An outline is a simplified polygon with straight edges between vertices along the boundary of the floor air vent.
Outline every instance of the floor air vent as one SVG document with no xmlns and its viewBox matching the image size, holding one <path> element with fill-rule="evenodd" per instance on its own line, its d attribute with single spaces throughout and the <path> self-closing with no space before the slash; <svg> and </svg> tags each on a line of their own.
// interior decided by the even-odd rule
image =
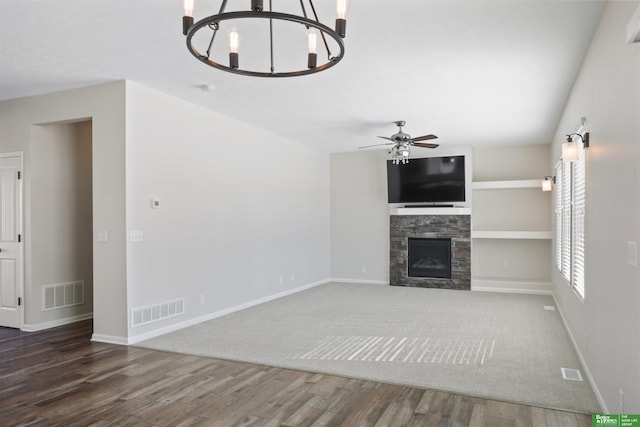
<svg viewBox="0 0 640 427">
<path fill-rule="evenodd" d="M 84 304 L 85 286 L 83 281 L 76 281 L 65 283 L 48 285 L 42 286 L 42 310 L 46 311 L 66 307 Z"/>
<path fill-rule="evenodd" d="M 136 327 L 184 314 L 184 299 L 178 299 L 176 300 L 170 301 L 154 305 L 131 309 L 131 327 Z"/>
<path fill-rule="evenodd" d="M 555 306 L 546 306 L 545 304 L 544 309 L 544 310 L 549 311 L 554 311 L 556 310 Z"/>
<path fill-rule="evenodd" d="M 578 369 L 565 368 L 561 368 L 562 372 L 563 378 L 567 380 L 579 381 L 583 381 L 582 375 Z"/>
</svg>

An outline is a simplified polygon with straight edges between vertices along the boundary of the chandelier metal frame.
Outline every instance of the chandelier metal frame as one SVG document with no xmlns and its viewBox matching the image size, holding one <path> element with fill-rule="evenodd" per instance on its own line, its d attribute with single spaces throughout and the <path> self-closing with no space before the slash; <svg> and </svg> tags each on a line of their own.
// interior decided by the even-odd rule
<svg viewBox="0 0 640 427">
<path fill-rule="evenodd" d="M 236 74 L 258 77 L 291 77 L 311 74 L 326 70 L 334 66 L 343 59 L 345 52 L 343 39 L 347 21 L 343 19 L 336 19 L 336 30 L 322 24 L 319 20 L 312 0 L 307 0 L 314 17 L 314 20 L 308 17 L 304 2 L 300 0 L 302 16 L 279 12 L 273 12 L 272 7 L 272 0 L 269 0 L 269 10 L 256 10 L 225 12 L 227 0 L 223 0 L 218 13 L 204 18 L 194 23 L 193 17 L 187 15 L 183 17 L 183 33 L 186 37 L 186 42 L 189 52 L 200 61 L 205 64 L 218 69 Z M 239 68 L 237 54 L 230 53 L 230 65 L 226 65 L 212 59 L 212 52 L 214 41 L 220 29 L 220 23 L 229 20 L 254 19 L 269 19 L 270 70 L 266 71 L 256 71 Z M 306 69 L 280 72 L 276 71 L 274 58 L 273 21 L 286 21 L 295 23 L 305 26 L 307 30 L 312 28 L 318 30 L 327 53 L 327 61 L 318 65 L 316 63 L 317 54 L 309 52 L 309 58 Z M 204 53 L 199 51 L 193 44 L 193 39 L 196 33 L 206 29 L 212 30 L 208 47 Z M 338 54 L 334 56 L 327 41 L 327 36 L 334 40 L 339 50 Z"/>
</svg>

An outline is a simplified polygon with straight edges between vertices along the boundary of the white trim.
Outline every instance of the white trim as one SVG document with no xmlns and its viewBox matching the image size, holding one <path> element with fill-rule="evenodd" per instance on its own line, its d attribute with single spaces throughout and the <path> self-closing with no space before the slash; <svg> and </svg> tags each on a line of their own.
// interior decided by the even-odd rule
<svg viewBox="0 0 640 427">
<path fill-rule="evenodd" d="M 356 284 L 379 285 L 389 285 L 389 281 L 370 280 L 358 279 L 337 278 L 333 278 L 329 280 L 332 282 L 341 283 Z"/>
<path fill-rule="evenodd" d="M 20 164 L 20 171 L 21 179 L 19 179 L 17 184 L 19 193 L 18 220 L 18 232 L 21 236 L 21 243 L 19 246 L 20 256 L 20 260 L 18 268 L 18 297 L 21 298 L 22 305 L 21 303 L 19 310 L 19 327 L 21 330 L 28 331 L 29 325 L 25 325 L 25 308 L 26 304 L 24 284 L 25 276 L 25 240 L 24 225 L 25 221 L 24 217 L 25 213 L 24 204 L 24 181 L 25 177 L 24 168 L 24 151 L 13 151 L 11 152 L 0 152 L 0 158 L 5 158 L 18 157 Z"/>
<path fill-rule="evenodd" d="M 531 240 L 551 240 L 553 236 L 552 231 L 486 231 L 476 230 L 471 232 L 471 239 L 508 239 Z"/>
<path fill-rule="evenodd" d="M 471 209 L 466 207 L 435 207 L 425 206 L 418 208 L 392 207 L 389 208 L 389 214 L 392 215 L 471 215 Z"/>
<path fill-rule="evenodd" d="M 119 345 L 128 345 L 126 337 L 113 336 L 101 334 L 96 334 L 94 333 L 91 338 L 91 341 L 96 342 Z"/>
<path fill-rule="evenodd" d="M 515 180 L 493 181 L 477 181 L 472 183 L 473 190 L 480 190 L 503 189 L 515 189 L 528 188 L 541 189 L 541 185 L 542 179 L 535 179 L 533 180 Z"/>
<path fill-rule="evenodd" d="M 509 293 L 522 294 L 551 295 L 552 293 L 552 286 L 551 282 L 523 281 L 503 279 L 472 279 L 471 288 L 472 291 Z"/>
<path fill-rule="evenodd" d="M 310 289 L 314 287 L 330 283 L 331 279 L 327 279 L 305 285 L 276 294 L 254 300 L 232 307 L 211 313 L 151 331 L 128 338 L 122 344 L 130 345 L 171 332 L 191 326 L 258 305 L 306 290 Z M 99 340 L 94 334 L 93 340 L 104 342 L 118 343 L 118 342 Z"/>
<path fill-rule="evenodd" d="M 590 371 L 571 330 L 562 311 L 561 305 L 559 304 L 555 294 L 552 294 L 557 310 L 559 313 L 565 328 L 570 338 L 577 355 L 585 372 L 588 381 L 601 408 L 601 413 L 609 414 L 610 412 L 600 391 Z"/>
<path fill-rule="evenodd" d="M 64 318 L 42 323 L 34 324 L 25 324 L 21 329 L 22 331 L 29 332 L 34 332 L 48 329 L 69 324 L 93 318 L 93 313 L 92 312 Z"/>
<path fill-rule="evenodd" d="M 472 287 L 471 291 L 476 292 L 501 293 L 517 294 L 540 295 L 551 295 L 554 293 L 550 290 L 545 290 L 523 289 L 506 288 L 492 287 Z"/>
</svg>

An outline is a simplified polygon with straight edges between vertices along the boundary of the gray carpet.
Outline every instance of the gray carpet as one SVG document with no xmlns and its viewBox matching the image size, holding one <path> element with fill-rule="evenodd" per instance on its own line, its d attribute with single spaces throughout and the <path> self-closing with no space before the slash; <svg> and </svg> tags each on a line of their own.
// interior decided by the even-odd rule
<svg viewBox="0 0 640 427">
<path fill-rule="evenodd" d="M 561 368 L 578 369 L 585 375 L 558 313 L 551 296 L 503 294 L 351 284 L 331 283 L 139 343 L 141 347 L 263 364 L 436 389 L 550 408 L 597 414 L 600 409 L 588 382 L 563 379 Z"/>
</svg>

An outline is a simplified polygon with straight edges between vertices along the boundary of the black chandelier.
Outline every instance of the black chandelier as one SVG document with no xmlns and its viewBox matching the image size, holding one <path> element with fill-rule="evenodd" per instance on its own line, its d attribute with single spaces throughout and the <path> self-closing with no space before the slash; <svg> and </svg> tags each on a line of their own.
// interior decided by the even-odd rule
<svg viewBox="0 0 640 427">
<path fill-rule="evenodd" d="M 261 77 L 288 77 L 306 75 L 326 70 L 335 65 L 345 56 L 343 39 L 347 30 L 345 17 L 347 0 L 337 0 L 337 18 L 335 22 L 335 30 L 321 23 L 312 0 L 299 0 L 301 15 L 274 11 L 272 7 L 273 0 L 269 0 L 268 10 L 263 9 L 263 0 L 250 0 L 250 10 L 238 11 L 226 11 L 228 0 L 223 0 L 218 13 L 194 22 L 193 14 L 194 0 L 183 0 L 185 14 L 183 18 L 183 29 L 188 49 L 198 60 L 212 67 L 236 74 Z M 269 59 L 263 64 L 261 70 L 242 68 L 238 50 L 240 38 L 239 32 L 231 23 L 235 21 L 249 22 L 251 20 L 255 27 L 258 20 L 268 20 L 268 41 Z M 306 35 L 308 51 L 304 68 L 305 60 L 301 59 L 290 69 L 282 71 L 276 70 L 274 42 L 274 21 L 282 21 L 299 24 L 293 27 L 305 30 L 294 33 L 293 37 Z M 222 28 L 226 29 L 228 40 L 228 65 L 222 63 L 223 58 L 220 54 L 214 55 L 214 43 Z M 327 54 L 325 62 L 318 62 L 317 46 L 319 37 L 322 41 Z M 332 54 L 331 47 L 337 51 L 336 55 Z M 288 53 L 288 60 L 292 61 L 292 55 Z M 265 48 L 264 40 L 258 40 Z"/>
</svg>

